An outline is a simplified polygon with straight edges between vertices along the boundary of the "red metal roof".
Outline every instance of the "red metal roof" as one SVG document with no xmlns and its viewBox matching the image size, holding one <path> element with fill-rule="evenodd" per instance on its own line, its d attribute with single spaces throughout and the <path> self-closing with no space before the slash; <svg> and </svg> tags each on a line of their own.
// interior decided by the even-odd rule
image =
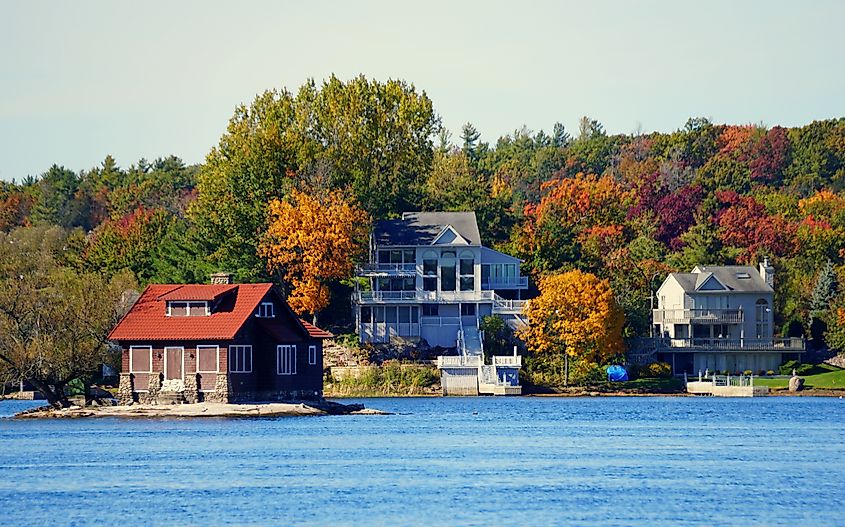
<svg viewBox="0 0 845 527">
<path fill-rule="evenodd" d="M 171 300 L 170 293 L 176 294 L 181 288 L 188 287 L 187 292 L 194 297 L 201 288 L 209 288 L 204 297 L 220 297 L 220 285 L 149 285 L 131 309 L 111 332 L 109 336 L 110 340 L 208 340 L 213 339 L 228 340 L 233 338 L 246 321 L 255 311 L 258 304 L 271 289 L 272 284 L 263 284 L 248 284 L 226 285 L 232 295 L 232 300 L 221 298 L 221 306 L 209 316 L 195 317 L 166 317 L 166 299 Z"/>
<path fill-rule="evenodd" d="M 171 289 L 159 295 L 158 300 L 173 301 L 185 300 L 212 301 L 223 295 L 236 289 L 239 285 L 219 284 L 203 285 L 188 284 L 184 285 L 178 285 L 170 286 Z"/>
<path fill-rule="evenodd" d="M 317 327 L 305 321 L 306 320 L 299 319 L 299 320 L 308 332 L 309 336 L 313 338 L 331 338 L 335 336 L 333 334 Z"/>
</svg>

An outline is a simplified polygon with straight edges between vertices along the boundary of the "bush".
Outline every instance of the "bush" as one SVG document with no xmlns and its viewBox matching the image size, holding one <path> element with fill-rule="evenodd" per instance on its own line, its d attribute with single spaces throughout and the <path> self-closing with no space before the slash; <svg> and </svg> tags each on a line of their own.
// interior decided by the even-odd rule
<svg viewBox="0 0 845 527">
<path fill-rule="evenodd" d="M 753 371 L 751 370 L 744 370 L 742 375 L 749 376 L 753 375 Z"/>
<path fill-rule="evenodd" d="M 787 361 L 779 367 L 779 371 L 781 375 L 791 375 L 794 369 L 796 374 L 797 375 L 806 375 L 810 373 L 814 366 L 810 364 L 802 364 L 795 360 Z"/>
<path fill-rule="evenodd" d="M 774 376 L 775 374 L 776 373 L 772 370 L 768 370 L 766 373 L 767 376 Z"/>
<path fill-rule="evenodd" d="M 668 378 L 672 376 L 671 369 L 671 365 L 665 362 L 656 362 L 640 367 L 638 374 L 640 378 Z"/>
</svg>

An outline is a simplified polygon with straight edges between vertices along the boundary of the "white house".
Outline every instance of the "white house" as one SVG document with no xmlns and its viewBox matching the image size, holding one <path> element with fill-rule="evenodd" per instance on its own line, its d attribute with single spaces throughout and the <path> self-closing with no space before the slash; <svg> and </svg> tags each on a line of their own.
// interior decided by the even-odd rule
<svg viewBox="0 0 845 527">
<path fill-rule="evenodd" d="M 481 317 L 493 314 L 500 316 L 513 327 L 524 324 L 522 292 L 528 288 L 528 278 L 520 275 L 520 259 L 482 246 L 474 212 L 412 212 L 403 214 L 401 219 L 377 221 L 371 236 L 369 262 L 358 267 L 356 273 L 360 279 L 353 295 L 356 323 L 361 341 L 367 343 L 385 343 L 399 340 L 412 342 L 423 340 L 432 347 L 457 348 L 462 359 L 451 357 L 447 359 L 473 363 L 473 368 L 482 366 L 483 345 L 479 327 Z M 503 380 L 508 373 L 501 367 L 499 373 Z"/>
<path fill-rule="evenodd" d="M 658 359 L 671 363 L 675 374 L 686 372 L 696 375 L 698 371 L 746 371 L 775 370 L 785 359 L 794 358 L 805 350 L 803 339 L 773 337 L 774 271 L 766 258 L 757 269 L 749 266 L 697 266 L 689 273 L 671 273 L 657 291 L 657 308 L 652 311 Z"/>
</svg>

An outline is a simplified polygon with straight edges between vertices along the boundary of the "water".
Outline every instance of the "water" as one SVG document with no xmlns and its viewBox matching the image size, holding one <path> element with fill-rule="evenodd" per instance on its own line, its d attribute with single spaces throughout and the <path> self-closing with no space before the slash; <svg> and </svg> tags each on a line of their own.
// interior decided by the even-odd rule
<svg viewBox="0 0 845 527">
<path fill-rule="evenodd" d="M 163 420 L 102 419 L 38 421 L 0 419 L 0 522 L 15 525 L 291 525 L 594 525 L 598 526 L 721 525 L 845 525 L 841 501 L 845 494 L 845 400 L 821 398 L 483 398 L 367 399 L 365 405 L 398 413 L 391 416 L 347 416 L 259 419 Z M 33 403 L 0 402 L 0 415 L 8 415 Z"/>
</svg>

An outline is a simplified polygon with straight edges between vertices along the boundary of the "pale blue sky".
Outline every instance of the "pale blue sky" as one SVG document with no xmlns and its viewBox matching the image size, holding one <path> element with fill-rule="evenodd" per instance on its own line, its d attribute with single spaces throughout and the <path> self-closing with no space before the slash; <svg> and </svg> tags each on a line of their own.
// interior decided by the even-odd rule
<svg viewBox="0 0 845 527">
<path fill-rule="evenodd" d="M 75 170 L 93 167 L 110 153 L 125 167 L 139 159 L 175 154 L 189 163 L 200 162 L 220 137 L 235 106 L 267 88 L 286 86 L 294 90 L 310 76 L 320 80 L 333 73 L 344 79 L 362 73 L 374 79 L 403 78 L 427 92 L 454 138 L 465 121 L 472 121 L 489 143 L 521 126 L 549 131 L 556 120 L 575 130 L 582 114 L 600 120 L 610 133 L 678 129 L 691 116 L 707 116 L 718 122 L 799 125 L 818 119 L 845 116 L 845 1 L 678 1 L 483 2 L 315 1 L 304 2 L 132 1 L 89 1 L 57 2 L 0 0 L 0 179 L 41 174 L 54 162 Z"/>
</svg>

